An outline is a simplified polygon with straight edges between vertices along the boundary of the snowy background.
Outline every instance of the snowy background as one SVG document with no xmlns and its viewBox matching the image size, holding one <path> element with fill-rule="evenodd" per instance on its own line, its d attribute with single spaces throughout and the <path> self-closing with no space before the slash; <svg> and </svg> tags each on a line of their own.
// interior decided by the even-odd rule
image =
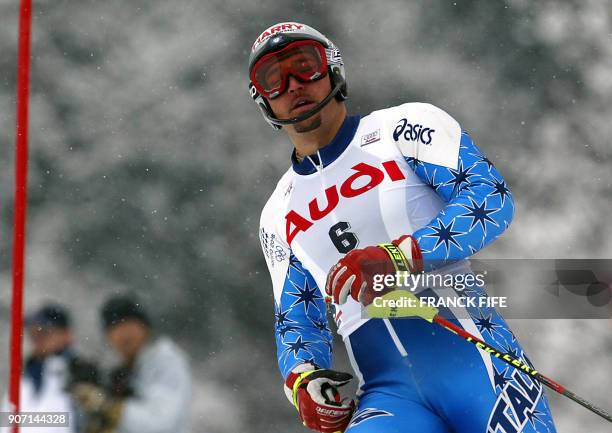
<svg viewBox="0 0 612 433">
<path fill-rule="evenodd" d="M 28 312 L 50 299 L 69 305 L 77 323 L 78 349 L 107 363 L 113 362 L 100 331 L 97 308 L 112 293 L 137 292 L 154 315 L 159 330 L 176 338 L 191 356 L 194 373 L 193 432 L 305 432 L 282 393 L 273 340 L 273 302 L 270 282 L 257 239 L 259 211 L 288 163 L 290 148 L 286 137 L 269 128 L 248 96 L 246 66 L 251 43 L 264 28 L 281 20 L 303 21 L 325 32 L 340 47 L 347 66 L 351 113 L 363 113 L 408 101 L 426 101 L 442 107 L 459 120 L 505 176 L 514 193 L 518 212 L 509 231 L 479 258 L 612 258 L 612 121 L 612 5 L 609 0 L 559 1 L 402 1 L 398 0 L 301 2 L 218 0 L 129 0 L 34 0 L 28 236 L 25 306 Z M 610 320 L 510 320 L 513 327 L 539 370 L 610 411 L 612 337 Z M 0 0 L 0 349 L 0 392 L 6 388 L 10 301 L 10 255 L 14 150 L 14 109 L 18 0 Z M 610 432 L 609 425 L 573 402 L 549 393 L 559 432 Z M 337 348 L 336 368 L 347 369 L 344 350 Z"/>
</svg>

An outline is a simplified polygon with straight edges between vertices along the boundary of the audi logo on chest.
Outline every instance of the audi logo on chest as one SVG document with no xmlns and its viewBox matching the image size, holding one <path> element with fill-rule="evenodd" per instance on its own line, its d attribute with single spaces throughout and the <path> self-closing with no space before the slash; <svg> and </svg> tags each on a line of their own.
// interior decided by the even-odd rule
<svg viewBox="0 0 612 433">
<path fill-rule="evenodd" d="M 363 162 L 357 164 L 350 168 L 356 171 L 338 186 L 334 185 L 325 189 L 326 205 L 322 210 L 319 204 L 317 198 L 313 198 L 308 204 L 309 218 L 304 217 L 294 210 L 290 210 L 285 216 L 286 222 L 286 236 L 289 246 L 298 233 L 307 231 L 315 222 L 325 217 L 337 207 L 341 198 L 349 199 L 359 196 L 376 187 L 382 182 L 386 176 L 393 182 L 402 181 L 406 179 L 397 162 L 392 160 L 382 162 L 382 169 Z M 354 184 L 360 184 L 364 180 L 368 180 L 363 186 L 355 187 Z"/>
</svg>

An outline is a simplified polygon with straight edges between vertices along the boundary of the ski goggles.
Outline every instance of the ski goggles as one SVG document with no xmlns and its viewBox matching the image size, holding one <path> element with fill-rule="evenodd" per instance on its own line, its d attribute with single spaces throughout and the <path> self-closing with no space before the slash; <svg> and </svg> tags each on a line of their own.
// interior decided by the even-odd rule
<svg viewBox="0 0 612 433">
<path fill-rule="evenodd" d="M 256 62 L 251 70 L 250 79 L 258 92 L 263 96 L 269 99 L 273 99 L 279 96 L 288 88 L 289 76 L 294 76 L 299 82 L 311 82 L 323 78 L 327 73 L 327 61 L 325 49 L 320 43 L 309 40 L 304 40 L 291 43 L 281 50 L 264 55 Z"/>
</svg>

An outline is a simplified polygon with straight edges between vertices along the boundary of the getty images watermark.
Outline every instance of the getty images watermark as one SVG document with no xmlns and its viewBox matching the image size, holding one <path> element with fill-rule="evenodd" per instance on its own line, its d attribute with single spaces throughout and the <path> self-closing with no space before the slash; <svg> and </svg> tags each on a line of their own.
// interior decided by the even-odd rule
<svg viewBox="0 0 612 433">
<path fill-rule="evenodd" d="M 399 272 L 395 274 L 378 274 L 373 276 L 373 290 L 381 295 L 373 297 L 372 306 L 382 308 L 419 308 L 424 307 L 447 308 L 463 308 L 472 307 L 477 308 L 494 307 L 505 308 L 508 304 L 507 296 L 489 296 L 481 289 L 485 284 L 486 270 L 482 273 L 457 273 L 453 274 L 427 273 L 423 272 L 417 273 Z M 394 289 L 399 290 L 408 290 L 412 292 L 419 292 L 419 297 L 401 297 L 390 298 L 382 295 Z M 454 292 L 441 292 L 440 289 L 454 289 Z"/>
<path fill-rule="evenodd" d="M 502 308 L 505 319 L 612 319 L 612 259 L 470 259 L 469 262 L 459 262 L 449 265 L 441 262 L 439 267 L 432 264 L 433 272 L 405 273 L 374 275 L 372 291 L 368 293 L 367 305 L 380 310 L 375 318 L 390 308 L 421 307 L 427 306 L 451 311 L 456 318 L 469 318 L 474 306 L 478 309 Z M 364 318 L 373 317 L 369 308 L 363 308 Z M 400 292 L 393 295 L 389 292 Z"/>
<path fill-rule="evenodd" d="M 395 274 L 378 274 L 373 276 L 373 289 L 380 292 L 386 288 L 396 287 L 394 288 L 406 288 L 414 291 L 418 287 L 440 287 L 453 288 L 460 291 L 475 284 L 482 286 L 485 284 L 485 277 L 487 270 L 482 273 L 450 274 L 426 273 L 422 271 L 419 273 L 399 272 Z"/>
</svg>

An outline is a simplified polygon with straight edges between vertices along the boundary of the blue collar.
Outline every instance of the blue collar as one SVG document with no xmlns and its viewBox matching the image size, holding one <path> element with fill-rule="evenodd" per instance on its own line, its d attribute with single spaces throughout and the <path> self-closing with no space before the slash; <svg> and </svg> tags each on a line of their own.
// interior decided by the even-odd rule
<svg viewBox="0 0 612 433">
<path fill-rule="evenodd" d="M 297 160 L 295 148 L 293 151 L 291 158 L 294 171 L 301 175 L 306 175 L 314 173 L 317 171 L 316 165 L 320 164 L 319 157 L 320 154 L 324 168 L 338 158 L 348 146 L 355 134 L 360 121 L 360 116 L 347 116 L 343 122 L 339 130 L 333 140 L 327 145 L 322 148 L 317 152 L 305 158 L 300 162 Z"/>
<path fill-rule="evenodd" d="M 43 386 L 44 367 L 45 361 L 51 356 L 60 356 L 69 359 L 73 358 L 74 356 L 69 346 L 57 352 L 50 354 L 43 358 L 34 357 L 30 357 L 26 360 L 24 372 L 25 376 L 29 377 L 33 384 L 34 388 L 35 394 L 39 394 Z"/>
</svg>

